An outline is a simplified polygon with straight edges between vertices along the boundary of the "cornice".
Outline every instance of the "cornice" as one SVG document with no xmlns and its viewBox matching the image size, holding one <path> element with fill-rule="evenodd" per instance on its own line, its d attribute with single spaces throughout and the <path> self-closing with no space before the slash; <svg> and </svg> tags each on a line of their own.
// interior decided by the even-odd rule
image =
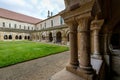
<svg viewBox="0 0 120 80">
<path fill-rule="evenodd" d="M 63 20 L 66 20 L 69 18 L 76 17 L 79 15 L 82 15 L 86 13 L 91 13 L 94 3 L 94 0 L 93 0 L 89 2 L 88 2 L 85 4 L 76 9 L 71 11 L 67 11 L 66 9 L 59 14 L 65 19 Z"/>
</svg>

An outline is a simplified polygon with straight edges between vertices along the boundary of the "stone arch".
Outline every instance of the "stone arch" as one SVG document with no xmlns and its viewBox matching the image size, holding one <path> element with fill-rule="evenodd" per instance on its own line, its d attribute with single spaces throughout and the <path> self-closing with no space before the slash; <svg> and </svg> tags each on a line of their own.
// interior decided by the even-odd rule
<svg viewBox="0 0 120 80">
<path fill-rule="evenodd" d="M 120 28 L 120 21 L 113 29 L 112 33 L 109 35 L 108 42 L 109 40 L 108 46 L 111 53 L 110 56 L 110 65 L 111 69 L 110 67 L 111 71 L 113 77 L 111 78 L 118 78 L 119 77 L 120 79 L 120 69 L 116 68 L 119 67 L 120 67 L 120 60 L 119 62 L 120 58 L 120 30 L 119 32 Z"/>
<path fill-rule="evenodd" d="M 69 43 L 69 29 L 66 33 L 67 40 Z"/>
<path fill-rule="evenodd" d="M 15 39 L 18 39 L 18 35 L 17 36 L 16 34 Z"/>
<path fill-rule="evenodd" d="M 52 42 L 53 40 L 53 36 L 51 31 L 49 34 L 49 42 Z"/>
<path fill-rule="evenodd" d="M 9 35 L 9 39 L 12 39 L 12 35 Z"/>
<path fill-rule="evenodd" d="M 26 35 L 24 38 L 26 41 L 28 39 Z"/>
<path fill-rule="evenodd" d="M 119 32 L 120 28 L 119 25 L 120 27 L 120 18 L 119 20 L 120 17 L 115 18 L 117 19 L 113 18 L 108 22 L 108 23 L 103 25 L 101 30 L 100 31 L 100 35 L 103 35 L 99 37 L 101 37 L 100 43 L 101 41 L 101 52 L 103 52 L 103 53 L 108 55 L 110 57 L 105 59 L 108 59 L 106 60 L 110 62 L 108 64 L 110 68 L 110 74 L 112 75 L 111 78 L 118 77 L 120 78 L 119 75 L 120 77 L 120 70 L 116 68 L 119 66 L 120 67 L 119 61 L 120 57 L 119 58 L 120 54 L 118 54 L 120 50 L 120 40 L 119 42 L 120 38 L 120 30 Z M 119 40 L 116 40 L 117 39 Z"/>
<path fill-rule="evenodd" d="M 62 39 L 62 34 L 59 30 L 56 34 L 56 43 L 61 43 Z"/>
<path fill-rule="evenodd" d="M 7 40 L 8 39 L 8 35 L 4 35 L 4 39 Z"/>
<path fill-rule="evenodd" d="M 30 40 L 30 36 L 28 36 L 27 39 Z"/>
<path fill-rule="evenodd" d="M 116 29 L 115 28 L 111 35 L 110 40 L 111 48 L 114 49 L 120 49 L 120 31 L 119 33 L 120 27 L 119 29 L 118 25 L 120 25 L 120 24 L 118 24 Z"/>
<path fill-rule="evenodd" d="M 22 36 L 20 34 L 19 37 L 20 41 L 22 38 Z"/>
</svg>

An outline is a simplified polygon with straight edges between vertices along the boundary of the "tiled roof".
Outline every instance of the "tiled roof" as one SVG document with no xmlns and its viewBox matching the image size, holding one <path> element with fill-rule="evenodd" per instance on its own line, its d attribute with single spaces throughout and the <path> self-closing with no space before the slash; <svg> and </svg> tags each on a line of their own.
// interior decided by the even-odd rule
<svg viewBox="0 0 120 80">
<path fill-rule="evenodd" d="M 19 21 L 28 23 L 35 24 L 43 20 L 36 18 L 32 17 L 22 14 L 11 11 L 4 9 L 0 8 L 0 17 L 1 17 L 5 18 Z"/>
</svg>

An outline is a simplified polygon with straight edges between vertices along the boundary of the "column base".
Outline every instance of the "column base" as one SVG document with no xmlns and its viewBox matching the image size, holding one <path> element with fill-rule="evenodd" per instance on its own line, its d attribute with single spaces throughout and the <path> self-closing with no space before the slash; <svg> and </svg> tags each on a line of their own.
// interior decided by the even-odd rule
<svg viewBox="0 0 120 80">
<path fill-rule="evenodd" d="M 79 61 L 77 65 L 77 63 L 73 65 L 68 63 L 66 67 L 66 69 L 70 69 L 68 68 L 73 69 L 77 69 L 79 65 Z"/>
<path fill-rule="evenodd" d="M 91 57 L 95 59 L 102 59 L 102 56 L 98 54 L 93 54 Z"/>
<path fill-rule="evenodd" d="M 92 70 L 86 70 L 79 67 L 76 69 L 70 68 L 66 68 L 67 70 L 79 76 L 85 80 L 96 80 L 96 76 L 95 71 L 91 69 Z"/>
<path fill-rule="evenodd" d="M 77 75 L 75 75 L 75 74 L 70 72 L 65 69 L 63 69 L 63 70 L 59 72 L 52 76 L 49 80 L 86 80 L 82 78 Z"/>
</svg>

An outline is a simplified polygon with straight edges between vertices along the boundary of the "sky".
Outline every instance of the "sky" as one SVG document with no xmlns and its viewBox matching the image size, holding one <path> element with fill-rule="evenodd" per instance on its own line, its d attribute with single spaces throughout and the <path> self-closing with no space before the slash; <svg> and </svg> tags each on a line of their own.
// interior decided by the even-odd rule
<svg viewBox="0 0 120 80">
<path fill-rule="evenodd" d="M 47 18 L 48 10 L 51 12 L 53 12 L 53 16 L 54 15 L 65 9 L 64 0 L 0 0 L 0 8 L 8 9 L 9 10 L 20 13 L 30 16 L 35 17 L 41 19 L 46 19 Z"/>
</svg>

